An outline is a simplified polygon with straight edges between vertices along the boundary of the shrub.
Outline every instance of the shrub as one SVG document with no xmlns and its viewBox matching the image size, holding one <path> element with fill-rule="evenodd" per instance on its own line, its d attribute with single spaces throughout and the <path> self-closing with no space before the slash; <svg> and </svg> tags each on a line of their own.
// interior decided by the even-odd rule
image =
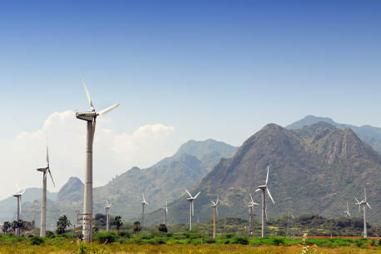
<svg viewBox="0 0 381 254">
<path fill-rule="evenodd" d="M 235 237 L 231 239 L 230 242 L 230 243 L 234 244 L 238 244 L 247 245 L 249 244 L 249 240 L 245 237 Z"/>
<path fill-rule="evenodd" d="M 94 239 L 100 243 L 105 244 L 107 244 L 115 242 L 117 237 L 114 233 L 106 232 L 100 232 L 95 235 Z"/>
<path fill-rule="evenodd" d="M 43 238 L 35 236 L 34 236 L 30 238 L 30 241 L 31 245 L 40 245 L 44 242 Z"/>
<path fill-rule="evenodd" d="M 54 238 L 55 236 L 54 232 L 50 231 L 46 231 L 46 237 L 50 238 Z"/>
<path fill-rule="evenodd" d="M 273 238 L 273 243 L 278 246 L 281 245 L 283 245 L 285 243 L 284 239 L 280 238 L 275 238 L 274 240 Z"/>
</svg>

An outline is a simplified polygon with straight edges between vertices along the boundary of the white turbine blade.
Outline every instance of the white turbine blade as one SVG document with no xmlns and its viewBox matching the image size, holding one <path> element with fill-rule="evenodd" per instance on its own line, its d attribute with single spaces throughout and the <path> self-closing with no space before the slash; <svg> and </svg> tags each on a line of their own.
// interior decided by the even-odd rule
<svg viewBox="0 0 381 254">
<path fill-rule="evenodd" d="M 146 203 L 145 197 L 143 193 L 142 195 L 142 202 L 145 203 Z"/>
<path fill-rule="evenodd" d="M 366 205 L 370 208 L 368 209 L 372 209 L 369 203 L 367 202 Z"/>
<path fill-rule="evenodd" d="M 82 79 L 81 81 L 84 87 L 85 93 L 88 100 L 89 105 L 91 110 L 94 111 L 95 111 L 95 108 L 92 101 L 89 90 L 88 89 L 87 85 L 85 81 L 85 80 Z"/>
<path fill-rule="evenodd" d="M 356 202 L 356 206 L 357 205 L 360 203 L 358 199 L 356 197 L 354 198 Z"/>
<path fill-rule="evenodd" d="M 196 199 L 201 193 L 202 192 L 198 192 L 195 196 L 194 199 Z"/>
<path fill-rule="evenodd" d="M 275 202 L 268 188 L 266 188 L 266 190 L 273 204 L 275 204 Z"/>
<path fill-rule="evenodd" d="M 366 188 L 364 188 L 364 198 L 366 202 L 367 200 Z"/>
<path fill-rule="evenodd" d="M 254 203 L 254 200 L 251 194 L 249 193 L 250 198 L 252 203 Z"/>
<path fill-rule="evenodd" d="M 98 115 L 103 115 L 111 111 L 119 106 L 121 104 L 115 104 L 99 112 Z"/>
<path fill-rule="evenodd" d="M 190 192 L 186 189 L 185 188 L 185 192 L 191 199 L 192 197 L 192 196 Z"/>
<path fill-rule="evenodd" d="M 267 171 L 266 182 L 266 186 L 268 184 L 269 176 L 269 171 L 270 167 L 268 165 L 267 167 Z"/>
<path fill-rule="evenodd" d="M 54 187 L 55 187 L 55 183 L 50 169 L 49 167 L 48 172 L 49 174 Z"/>
<path fill-rule="evenodd" d="M 46 152 L 46 159 L 48 167 L 49 167 L 49 149 L 47 145 Z"/>
<path fill-rule="evenodd" d="M 260 191 L 262 190 L 258 188 L 258 189 L 255 190 L 255 193 L 259 191 Z"/>
</svg>

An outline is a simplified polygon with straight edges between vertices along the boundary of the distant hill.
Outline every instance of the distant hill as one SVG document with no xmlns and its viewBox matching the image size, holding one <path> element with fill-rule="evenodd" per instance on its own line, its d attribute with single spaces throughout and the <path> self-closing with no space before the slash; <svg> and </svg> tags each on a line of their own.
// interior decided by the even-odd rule
<svg viewBox="0 0 381 254">
<path fill-rule="evenodd" d="M 245 141 L 232 158 L 222 160 L 202 181 L 197 187 L 193 188 L 193 192 L 202 191 L 200 198 L 196 202 L 196 220 L 205 221 L 210 221 L 210 200 L 215 199 L 218 194 L 222 202 L 220 209 L 220 217 L 236 217 L 247 218 L 247 203 L 249 199 L 248 193 L 254 193 L 257 186 L 265 181 L 266 166 L 270 164 L 270 189 L 276 202 L 275 206 L 269 203 L 268 214 L 273 217 L 283 215 L 289 212 L 295 216 L 305 214 L 318 214 L 322 216 L 333 217 L 341 216 L 346 202 L 350 202 L 354 216 L 360 216 L 357 209 L 354 205 L 354 196 L 362 197 L 363 186 L 368 183 L 368 198 L 374 209 L 369 211 L 370 222 L 379 223 L 381 216 L 379 212 L 381 208 L 381 157 L 371 146 L 365 143 L 350 129 L 341 129 L 327 123 L 320 122 L 297 130 L 290 130 L 274 124 L 270 124 Z M 170 204 L 171 221 L 185 224 L 188 220 L 188 204 L 184 197 Z M 153 212 L 148 219 L 151 223 L 158 223 L 161 218 L 161 213 Z M 260 202 L 260 195 L 256 192 L 255 199 Z"/>
<path fill-rule="evenodd" d="M 289 129 L 300 129 L 305 126 L 309 126 L 315 124 L 319 122 L 325 122 L 330 124 L 338 128 L 342 129 L 349 128 L 353 130 L 358 136 L 361 140 L 367 143 L 372 146 L 375 150 L 381 154 L 381 128 L 371 126 L 367 125 L 359 126 L 354 126 L 354 125 L 338 123 L 330 118 L 326 117 L 320 117 L 309 115 L 302 119 L 291 124 L 286 127 Z"/>
<path fill-rule="evenodd" d="M 107 184 L 100 187 L 94 188 L 94 213 L 104 213 L 104 205 L 107 199 L 113 204 L 111 214 L 115 214 L 120 215 L 124 218 L 135 218 L 139 216 L 141 211 L 141 196 L 143 192 L 150 204 L 147 208 L 148 211 L 155 210 L 164 205 L 165 201 L 171 202 L 180 196 L 184 188 L 192 188 L 198 184 L 210 171 L 218 162 L 222 158 L 228 158 L 234 155 L 236 148 L 225 143 L 209 139 L 205 141 L 190 141 L 181 146 L 177 152 L 171 157 L 165 158 L 151 167 L 145 169 L 133 168 L 120 175 L 115 177 Z M 55 228 L 56 219 L 62 214 L 66 214 L 73 223 L 77 223 L 76 218 L 76 211 L 82 211 L 83 190 L 84 186 L 81 180 L 76 177 L 71 177 L 68 181 L 59 191 L 59 192 L 49 196 L 47 218 L 49 229 Z M 23 204 L 23 217 L 27 220 L 31 220 L 35 217 L 34 214 L 38 213 L 35 219 L 38 226 L 40 214 L 39 202 L 41 193 L 38 190 L 38 195 L 30 196 L 30 191 L 27 190 Z M 15 201 L 10 198 L 9 204 L 2 206 L 0 201 L 0 206 L 8 208 L 3 213 L 3 220 L 9 220 L 15 211 Z M 37 200 L 37 209 L 32 205 L 33 200 Z"/>
</svg>

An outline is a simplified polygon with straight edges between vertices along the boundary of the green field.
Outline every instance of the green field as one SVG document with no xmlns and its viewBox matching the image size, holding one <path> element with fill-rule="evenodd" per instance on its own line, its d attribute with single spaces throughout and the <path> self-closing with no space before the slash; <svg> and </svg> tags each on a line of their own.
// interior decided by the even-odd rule
<svg viewBox="0 0 381 254">
<path fill-rule="evenodd" d="M 161 253 L 176 254 L 188 254 L 239 253 L 246 254 L 266 253 L 270 254 L 275 253 L 283 254 L 294 253 L 312 254 L 329 253 L 361 253 L 381 253 L 381 241 L 378 239 L 366 239 L 320 238 L 283 238 L 277 237 L 261 239 L 234 235 L 220 236 L 214 241 L 200 237 L 196 234 L 159 235 L 143 234 L 138 234 L 131 236 L 119 236 L 115 234 L 103 232 L 96 234 L 94 243 L 88 244 L 82 243 L 76 239 L 70 236 L 58 236 L 49 238 L 29 237 L 16 237 L 12 235 L 4 235 L 0 236 L 0 253 L 60 253 L 64 254 L 69 253 L 106 253 L 157 254 Z"/>
</svg>

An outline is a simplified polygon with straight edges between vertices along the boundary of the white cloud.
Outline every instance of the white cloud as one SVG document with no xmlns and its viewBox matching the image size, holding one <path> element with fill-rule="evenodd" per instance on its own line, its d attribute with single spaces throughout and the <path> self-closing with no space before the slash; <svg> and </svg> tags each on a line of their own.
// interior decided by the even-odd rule
<svg viewBox="0 0 381 254">
<path fill-rule="evenodd" d="M 3 169 L 3 175 L 0 179 L 1 188 L 0 193 L 0 199 L 16 191 L 16 185 L 28 187 L 33 186 L 40 186 L 41 177 L 35 169 L 45 165 L 45 149 L 47 137 L 49 145 L 51 164 L 51 168 L 57 184 L 56 191 L 65 183 L 70 176 L 75 176 L 83 178 L 85 162 L 85 122 L 77 120 L 71 111 L 52 113 L 44 122 L 41 129 L 30 132 L 23 132 L 12 139 L 0 140 L 0 164 Z M 174 137 L 174 127 L 158 123 L 143 125 L 131 133 L 114 131 L 103 127 L 110 121 L 106 121 L 98 120 L 94 144 L 94 181 L 95 185 L 105 184 L 114 176 L 123 172 L 133 166 L 147 167 L 152 165 L 164 157 L 173 155 L 179 144 Z M 53 190 L 51 183 L 48 189 Z"/>
</svg>

